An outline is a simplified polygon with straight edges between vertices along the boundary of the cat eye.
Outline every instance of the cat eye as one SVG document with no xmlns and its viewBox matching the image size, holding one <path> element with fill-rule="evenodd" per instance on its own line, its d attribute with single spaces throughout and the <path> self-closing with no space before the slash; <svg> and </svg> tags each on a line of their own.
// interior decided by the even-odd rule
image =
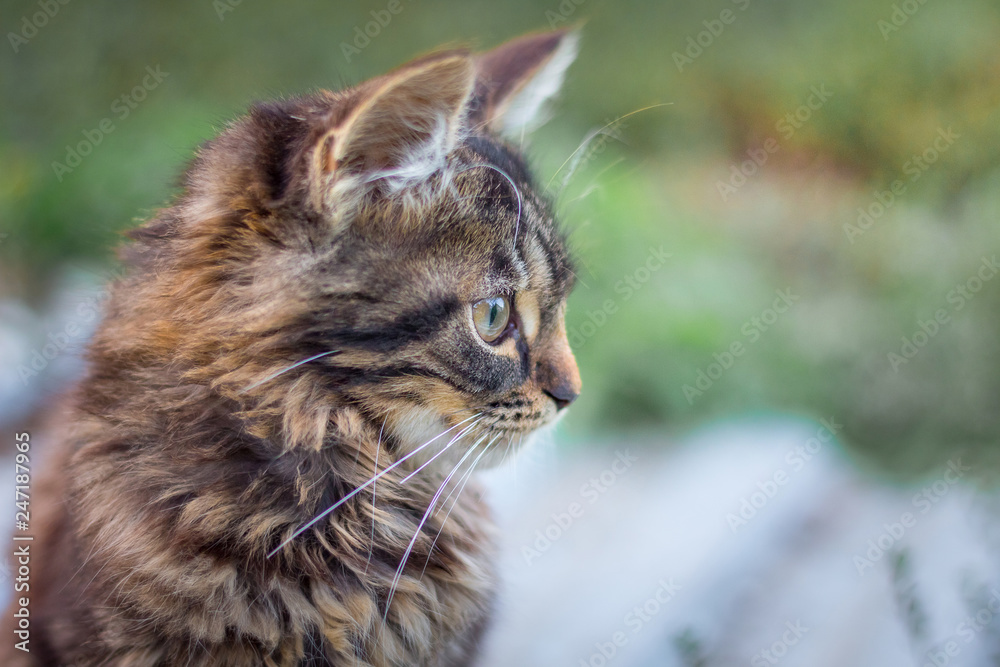
<svg viewBox="0 0 1000 667">
<path fill-rule="evenodd" d="M 478 332 L 484 341 L 491 343 L 495 341 L 504 333 L 510 320 L 511 310 L 510 303 L 507 297 L 497 296 L 475 302 L 472 307 L 473 321 Z"/>
</svg>

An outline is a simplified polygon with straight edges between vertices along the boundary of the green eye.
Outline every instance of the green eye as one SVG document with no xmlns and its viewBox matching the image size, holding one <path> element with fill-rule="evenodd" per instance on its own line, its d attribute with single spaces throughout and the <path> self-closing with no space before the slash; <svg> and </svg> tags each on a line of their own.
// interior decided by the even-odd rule
<svg viewBox="0 0 1000 667">
<path fill-rule="evenodd" d="M 511 309 L 508 299 L 503 296 L 496 296 L 476 302 L 472 307 L 473 322 L 480 336 L 487 342 L 492 342 L 498 339 L 505 330 L 509 321 Z"/>
</svg>

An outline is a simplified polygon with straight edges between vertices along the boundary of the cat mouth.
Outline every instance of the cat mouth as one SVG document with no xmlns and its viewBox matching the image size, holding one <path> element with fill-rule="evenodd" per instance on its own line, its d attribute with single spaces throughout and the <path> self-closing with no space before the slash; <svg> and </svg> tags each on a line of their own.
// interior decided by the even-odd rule
<svg viewBox="0 0 1000 667">
<path fill-rule="evenodd" d="M 526 437 L 539 430 L 555 423 L 561 415 L 561 411 L 541 409 L 525 412 L 521 412 L 510 415 L 498 415 L 485 426 L 492 432 L 508 438 L 519 437 Z"/>
<path fill-rule="evenodd" d="M 500 433 L 509 434 L 527 434 L 539 429 L 550 424 L 554 421 L 554 415 L 553 418 L 546 419 L 544 418 L 539 418 L 521 422 L 507 423 L 500 422 L 490 425 L 490 430 Z"/>
</svg>

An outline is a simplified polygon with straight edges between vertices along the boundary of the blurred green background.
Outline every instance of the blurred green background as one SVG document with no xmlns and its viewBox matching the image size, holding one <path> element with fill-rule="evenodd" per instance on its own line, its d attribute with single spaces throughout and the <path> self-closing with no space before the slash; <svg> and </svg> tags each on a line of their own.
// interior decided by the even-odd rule
<svg viewBox="0 0 1000 667">
<path fill-rule="evenodd" d="M 390 4 L 384 0 L 357 2 L 104 2 L 6 1 L 2 17 L 6 44 L 0 47 L 0 165 L 0 296 L 39 306 L 72 267 L 111 267 L 120 233 L 169 201 L 192 150 L 257 99 L 350 85 L 442 44 L 466 43 L 484 49 L 522 33 L 584 21 L 582 49 L 551 121 L 534 135 L 530 150 L 540 182 L 550 182 L 580 262 L 580 282 L 567 315 L 586 389 L 564 424 L 570 439 L 585 440 L 607 432 L 682 430 L 721 416 L 765 411 L 832 419 L 844 428 L 838 435 L 862 460 L 901 476 L 939 465 L 956 451 L 987 464 L 996 458 L 1000 425 L 1000 281 L 976 274 L 1000 247 L 1000 13 L 996 1 L 908 2 L 752 0 L 605 2 L 598 0 L 511 2 L 401 0 L 401 10 L 366 43 L 354 38 Z M 147 77 L 147 66 L 167 74 L 124 114 L 121 100 Z M 101 140 L 69 171 L 56 167 L 88 134 Z M 785 313 L 770 312 L 778 290 L 795 297 Z M 654 249 L 671 256 L 653 271 L 643 268 Z M 579 151 L 582 140 L 612 123 Z M 741 355 L 726 357 L 736 342 Z"/>
</svg>

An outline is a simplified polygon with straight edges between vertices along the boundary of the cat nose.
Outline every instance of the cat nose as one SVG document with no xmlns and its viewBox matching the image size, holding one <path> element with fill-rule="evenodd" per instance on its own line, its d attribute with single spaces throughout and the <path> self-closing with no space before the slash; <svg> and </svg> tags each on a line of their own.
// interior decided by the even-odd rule
<svg viewBox="0 0 1000 667">
<path fill-rule="evenodd" d="M 553 387 L 549 387 L 543 388 L 544 393 L 551 397 L 555 402 L 558 410 L 561 410 L 569 406 L 579 396 L 579 392 L 574 390 L 568 383 L 562 383 Z"/>
<path fill-rule="evenodd" d="M 558 411 L 566 408 L 579 396 L 582 385 L 577 365 L 563 330 L 550 345 L 544 358 L 539 360 L 536 365 L 536 378 L 539 386 L 543 392 L 555 401 Z"/>
</svg>

